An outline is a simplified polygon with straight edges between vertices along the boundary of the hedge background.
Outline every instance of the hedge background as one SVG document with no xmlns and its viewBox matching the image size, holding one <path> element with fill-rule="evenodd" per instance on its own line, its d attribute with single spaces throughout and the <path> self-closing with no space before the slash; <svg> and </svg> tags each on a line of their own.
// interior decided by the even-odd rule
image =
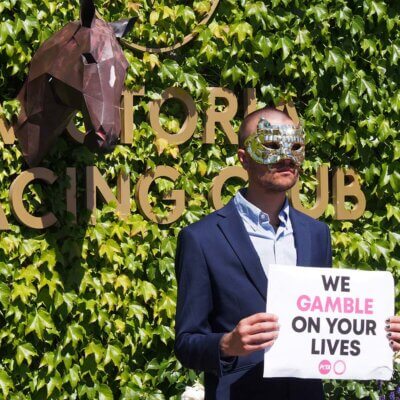
<svg viewBox="0 0 400 400">
<path fill-rule="evenodd" d="M 66 179 L 59 179 L 52 187 L 32 184 L 25 198 L 31 210 L 52 209 L 61 223 L 44 231 L 36 231 L 20 225 L 10 212 L 8 201 L 9 188 L 16 176 L 26 168 L 17 145 L 7 146 L 0 140 L 0 204 L 5 210 L 11 226 L 10 231 L 0 233 L 0 396 L 11 399 L 175 399 L 197 375 L 183 370 L 173 355 L 173 322 L 176 293 L 173 263 L 177 234 L 181 228 L 210 212 L 207 198 L 212 178 L 225 166 L 237 163 L 234 146 L 229 144 L 224 133 L 219 130 L 215 146 L 201 143 L 207 99 L 206 86 L 223 86 L 232 89 L 239 96 L 243 87 L 255 87 L 260 104 L 292 99 L 304 121 L 308 143 L 302 199 L 305 204 L 312 204 L 316 182 L 314 175 L 316 166 L 325 163 L 333 170 L 337 167 L 352 166 L 361 175 L 363 190 L 367 198 L 367 212 L 356 222 L 335 221 L 331 205 L 323 217 L 332 229 L 335 266 L 391 271 L 397 283 L 397 308 L 399 312 L 400 270 L 399 224 L 400 220 L 400 159 L 399 111 L 400 3 L 391 1 L 355 0 L 273 0 L 266 2 L 250 0 L 221 0 L 214 17 L 206 27 L 195 28 L 210 7 L 210 0 L 192 2 L 163 0 L 107 1 L 96 1 L 100 15 L 108 21 L 131 15 L 139 17 L 130 38 L 135 43 L 157 46 L 171 45 L 196 28 L 200 32 L 195 40 L 177 51 L 160 56 L 125 50 L 130 65 L 126 85 L 130 90 L 145 85 L 147 94 L 135 106 L 134 145 L 120 145 L 111 155 L 97 156 L 64 137 L 42 164 L 65 178 L 66 167 L 76 166 L 78 170 L 79 224 L 74 226 L 65 210 Z M 1 0 L 0 5 L 0 100 L 3 115 L 9 122 L 15 118 L 18 104 L 14 99 L 23 83 L 31 57 L 40 44 L 68 21 L 79 18 L 79 1 Z M 167 213 L 171 205 L 160 201 L 163 193 L 173 188 L 185 189 L 187 209 L 183 217 L 172 225 L 158 226 L 139 215 L 132 192 L 130 219 L 119 222 L 112 205 L 99 208 L 97 225 L 91 227 L 84 209 L 84 166 L 96 165 L 112 187 L 116 187 L 116 175 L 122 170 L 129 173 L 133 191 L 138 178 L 149 168 L 163 164 L 175 167 L 182 175 L 176 184 L 164 179 L 157 181 L 150 196 L 158 214 Z M 194 96 L 199 113 L 198 129 L 191 140 L 180 146 L 160 146 L 147 121 L 148 101 L 173 84 L 183 88 Z M 330 382 L 325 384 L 329 399 L 378 399 L 380 394 L 395 399 L 394 390 L 399 381 L 398 371 L 392 381 L 380 388 L 377 382 Z M 171 101 L 162 109 L 164 127 L 176 133 L 182 120 L 182 106 Z M 225 201 L 235 193 L 240 182 L 230 181 L 224 192 Z M 243 115 L 240 108 L 233 125 L 237 128 Z"/>
</svg>

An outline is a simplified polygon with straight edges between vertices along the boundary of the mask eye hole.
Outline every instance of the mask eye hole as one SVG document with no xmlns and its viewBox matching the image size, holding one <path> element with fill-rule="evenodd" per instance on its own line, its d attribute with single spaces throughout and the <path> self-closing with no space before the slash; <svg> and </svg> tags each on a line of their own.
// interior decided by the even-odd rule
<svg viewBox="0 0 400 400">
<path fill-rule="evenodd" d="M 280 148 L 280 144 L 276 142 L 266 141 L 268 142 L 264 142 L 263 145 L 265 147 L 272 150 L 278 150 Z"/>
<path fill-rule="evenodd" d="M 93 64 L 97 63 L 95 59 L 91 53 L 83 53 L 82 55 L 85 63 L 88 64 Z"/>
<path fill-rule="evenodd" d="M 293 151 L 297 151 L 301 149 L 302 147 L 303 146 L 299 143 L 295 143 L 294 145 L 293 143 L 291 150 Z"/>
</svg>

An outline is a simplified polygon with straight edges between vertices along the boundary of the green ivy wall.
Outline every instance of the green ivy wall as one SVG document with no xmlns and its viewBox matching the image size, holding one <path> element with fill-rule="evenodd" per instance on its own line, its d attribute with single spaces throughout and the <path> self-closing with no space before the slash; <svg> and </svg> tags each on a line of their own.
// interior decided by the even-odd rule
<svg viewBox="0 0 400 400">
<path fill-rule="evenodd" d="M 358 171 L 367 200 L 367 210 L 362 218 L 353 222 L 336 220 L 331 205 L 322 217 L 332 228 L 335 267 L 391 271 L 396 281 L 397 307 L 399 312 L 400 270 L 399 226 L 400 222 L 400 146 L 399 125 L 400 99 L 400 1 L 362 0 L 222 0 L 208 26 L 195 28 L 211 6 L 210 1 L 140 0 L 136 3 L 120 0 L 96 1 L 99 14 L 107 21 L 138 14 L 138 20 L 129 39 L 136 43 L 159 47 L 173 44 L 195 29 L 199 31 L 197 38 L 181 49 L 160 56 L 124 50 L 130 65 L 126 85 L 133 90 L 145 85 L 146 94 L 135 103 L 134 145 L 119 145 L 111 155 L 97 156 L 63 136 L 42 164 L 61 177 L 51 186 L 32 184 L 26 194 L 27 207 L 38 214 L 50 209 L 58 216 L 59 225 L 43 231 L 26 228 L 11 214 L 8 199 L 10 184 L 26 167 L 17 145 L 6 145 L 0 140 L 0 202 L 12 228 L 0 234 L 0 397 L 11 399 L 175 399 L 197 375 L 182 368 L 173 356 L 173 323 L 176 293 L 173 262 L 177 235 L 182 227 L 211 212 L 207 197 L 212 179 L 225 166 L 237 163 L 234 146 L 229 143 L 224 132 L 218 130 L 215 145 L 203 144 L 204 111 L 207 107 L 207 86 L 228 87 L 240 97 L 243 87 L 256 87 L 259 103 L 270 104 L 283 100 L 293 100 L 299 114 L 304 121 L 308 142 L 302 198 L 304 204 L 312 204 L 316 187 L 315 170 L 319 164 L 328 164 L 331 172 L 336 168 L 350 166 Z M 1 0 L 0 5 L 0 101 L 3 116 L 10 122 L 18 114 L 15 97 L 23 83 L 31 57 L 40 44 L 68 21 L 78 19 L 79 1 Z M 199 113 L 198 128 L 192 139 L 180 146 L 156 146 L 156 137 L 148 122 L 148 101 L 157 98 L 168 86 L 178 86 L 191 93 Z M 129 173 L 132 188 L 131 215 L 124 223 L 116 217 L 113 205 L 99 206 L 96 226 L 90 225 L 84 206 L 85 189 L 84 170 L 88 165 L 96 165 L 111 187 L 116 187 L 116 178 L 120 170 Z M 181 176 L 176 183 L 160 178 L 153 186 L 150 196 L 155 212 L 161 215 L 169 212 L 171 205 L 161 200 L 164 193 L 174 188 L 185 190 L 187 208 L 182 218 L 170 225 L 157 225 L 141 216 L 134 200 L 133 190 L 140 175 L 157 165 L 169 165 L 178 170 Z M 326 382 L 328 399 L 375 399 L 394 390 L 399 380 L 398 371 L 392 381 L 381 388 L 377 382 Z M 78 224 L 74 225 L 65 210 L 66 167 L 78 167 Z M 182 121 L 182 106 L 171 101 L 162 110 L 161 121 L 170 132 L 177 132 Z M 224 201 L 235 193 L 241 182 L 232 180 L 225 186 Z M 244 111 L 240 108 L 232 123 L 237 129 Z"/>
</svg>

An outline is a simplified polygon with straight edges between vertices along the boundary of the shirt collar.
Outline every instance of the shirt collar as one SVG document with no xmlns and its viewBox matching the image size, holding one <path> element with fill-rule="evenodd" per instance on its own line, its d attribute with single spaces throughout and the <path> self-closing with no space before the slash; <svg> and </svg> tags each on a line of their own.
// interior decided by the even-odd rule
<svg viewBox="0 0 400 400">
<path fill-rule="evenodd" d="M 248 221 L 253 225 L 258 226 L 263 222 L 269 221 L 269 216 L 245 198 L 246 190 L 242 189 L 243 190 L 238 191 L 234 199 L 235 204 L 240 215 Z M 284 228 L 287 228 L 289 223 L 289 203 L 287 198 L 285 198 L 285 201 L 279 213 L 278 217 L 282 224 Z M 264 217 L 267 216 L 267 219 Z"/>
</svg>

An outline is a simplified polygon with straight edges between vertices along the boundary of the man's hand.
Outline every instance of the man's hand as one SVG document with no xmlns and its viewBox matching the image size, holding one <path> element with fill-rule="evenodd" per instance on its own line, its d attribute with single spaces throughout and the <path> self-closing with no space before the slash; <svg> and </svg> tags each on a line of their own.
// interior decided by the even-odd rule
<svg viewBox="0 0 400 400">
<path fill-rule="evenodd" d="M 240 356 L 246 355 L 256 351 L 264 349 L 272 345 L 278 335 L 279 328 L 278 319 L 276 315 L 264 313 L 257 313 L 241 320 L 235 328 L 234 330 L 224 335 L 220 342 L 221 355 L 225 357 Z"/>
<path fill-rule="evenodd" d="M 393 351 L 399 351 L 400 349 L 400 316 L 394 316 L 389 318 L 386 321 L 386 326 L 387 336 L 390 342 L 390 346 L 392 347 Z"/>
</svg>

